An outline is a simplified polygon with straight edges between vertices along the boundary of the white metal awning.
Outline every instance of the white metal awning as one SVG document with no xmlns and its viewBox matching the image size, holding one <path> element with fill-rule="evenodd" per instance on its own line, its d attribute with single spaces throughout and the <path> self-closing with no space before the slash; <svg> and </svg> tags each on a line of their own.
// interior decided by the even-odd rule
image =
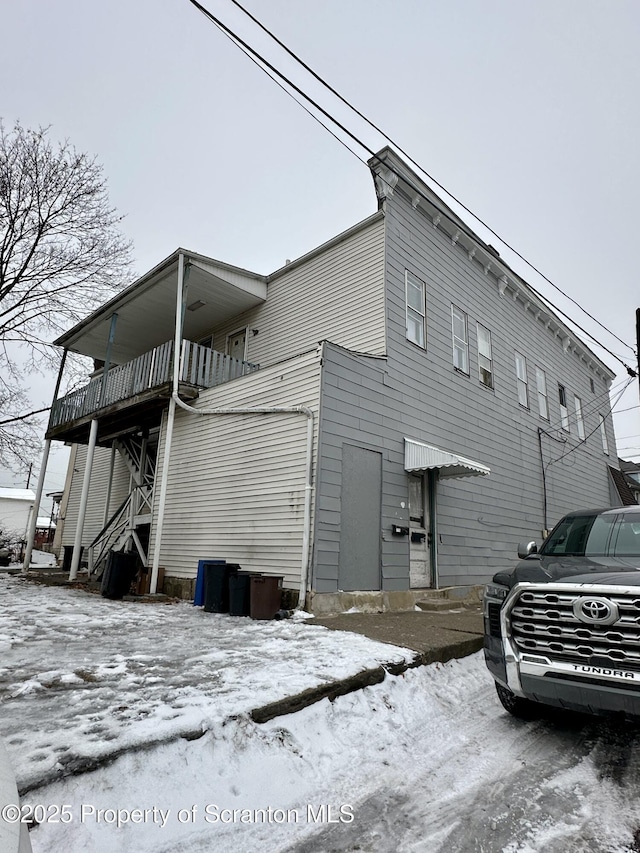
<svg viewBox="0 0 640 853">
<path fill-rule="evenodd" d="M 440 478 L 458 478 L 474 476 L 482 476 L 490 474 L 490 468 L 484 464 L 470 460 L 460 455 L 443 450 L 433 446 L 405 438 L 405 470 L 409 472 L 422 472 L 432 469 L 438 469 Z"/>
</svg>

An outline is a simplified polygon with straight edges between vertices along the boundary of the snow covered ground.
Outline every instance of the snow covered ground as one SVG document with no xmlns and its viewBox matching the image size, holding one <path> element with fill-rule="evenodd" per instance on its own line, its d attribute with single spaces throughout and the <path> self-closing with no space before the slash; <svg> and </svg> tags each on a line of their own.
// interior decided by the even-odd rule
<svg viewBox="0 0 640 853">
<path fill-rule="evenodd" d="M 629 853 L 640 849 L 634 838 L 640 827 L 640 728 L 567 717 L 525 723 L 509 718 L 499 706 L 480 654 L 459 661 L 410 670 L 383 683 L 263 724 L 253 723 L 247 711 L 280 697 L 381 663 L 411 658 L 411 652 L 303 622 L 258 622 L 208 614 L 185 603 L 169 605 L 113 602 L 78 591 L 34 586 L 16 578 L 0 578 L 1 624 L 0 729 L 16 769 L 20 788 L 37 785 L 22 800 L 41 822 L 30 832 L 34 853 L 127 853 L 195 853 L 199 851 L 287 853 L 350 851 L 437 853 Z M 55 778 L 92 759 L 103 763 L 95 771 Z"/>
</svg>

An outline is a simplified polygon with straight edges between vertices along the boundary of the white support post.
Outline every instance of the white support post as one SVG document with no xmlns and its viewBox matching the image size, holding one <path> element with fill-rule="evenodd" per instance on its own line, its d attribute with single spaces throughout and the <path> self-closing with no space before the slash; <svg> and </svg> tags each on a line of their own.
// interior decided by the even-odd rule
<svg viewBox="0 0 640 853">
<path fill-rule="evenodd" d="M 81 557 L 83 528 L 86 512 L 94 452 L 97 440 L 98 421 L 94 418 L 91 422 L 89 440 L 82 488 L 71 564 L 69 576 L 69 581 L 76 580 Z"/>
<path fill-rule="evenodd" d="M 29 521 L 26 550 L 23 565 L 22 572 L 28 572 L 31 559 L 40 504 L 46 475 L 46 471 L 50 447 L 50 440 L 47 439 L 44 446 L 36 494 L 34 509 L 32 516 Z M 53 395 L 52 406 L 57 399 L 68 352 L 65 348 L 62 355 Z"/>
<path fill-rule="evenodd" d="M 169 465 L 176 406 L 175 399 L 178 395 L 180 371 L 181 367 L 180 362 L 184 304 L 183 294 L 184 290 L 184 254 L 180 253 L 178 259 L 178 274 L 176 298 L 175 331 L 174 335 L 172 396 L 169 402 L 169 407 L 163 455 L 162 474 L 155 534 L 154 551 L 150 584 L 150 593 L 155 594 L 157 590 L 162 533 L 165 511 L 168 482 Z"/>
<path fill-rule="evenodd" d="M 50 448 L 51 442 L 48 438 L 45 441 L 34 505 L 29 521 L 27 536 L 27 541 L 22 570 L 23 573 L 28 572 L 30 566 L 40 504 L 41 502 Z"/>
</svg>

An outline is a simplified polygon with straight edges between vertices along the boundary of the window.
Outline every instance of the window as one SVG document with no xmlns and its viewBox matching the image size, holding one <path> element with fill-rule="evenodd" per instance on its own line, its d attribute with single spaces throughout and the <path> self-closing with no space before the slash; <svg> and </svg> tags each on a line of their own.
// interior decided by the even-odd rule
<svg viewBox="0 0 640 853">
<path fill-rule="evenodd" d="M 526 358 L 516 351 L 515 358 L 517 385 L 518 401 L 521 406 L 528 408 L 529 406 L 528 399 L 527 376 Z"/>
<path fill-rule="evenodd" d="M 478 362 L 480 382 L 488 388 L 493 388 L 492 358 L 491 335 L 490 331 L 478 323 L 477 328 Z"/>
<path fill-rule="evenodd" d="M 602 444 L 603 452 L 607 455 L 609 455 L 609 451 L 605 425 L 605 417 L 601 414 L 599 414 L 599 420 L 600 432 Z"/>
<path fill-rule="evenodd" d="M 453 346 L 453 364 L 456 369 L 468 375 L 469 373 L 469 361 L 468 342 L 467 319 L 467 314 L 452 304 L 452 324 Z"/>
<path fill-rule="evenodd" d="M 559 403 L 560 407 L 561 425 L 562 429 L 569 432 L 569 420 L 566 396 L 566 390 L 563 385 L 559 384 L 558 387 Z"/>
<path fill-rule="evenodd" d="M 549 414 L 547 393 L 546 376 L 545 372 L 543 370 L 536 366 L 536 381 L 539 413 L 542 418 L 549 421 Z"/>
<path fill-rule="evenodd" d="M 406 314 L 406 338 L 421 347 L 426 348 L 426 284 L 407 270 L 405 270 Z"/>
<path fill-rule="evenodd" d="M 582 411 L 581 399 L 576 395 L 574 395 L 574 402 L 576 422 L 578 436 L 580 440 L 585 441 L 585 432 Z"/>
<path fill-rule="evenodd" d="M 617 515 L 599 514 L 601 515 L 571 515 L 564 518 L 557 526 L 541 548 L 541 554 L 548 556 L 564 555 L 569 556 L 595 556 L 607 554 L 610 541 Z"/>
</svg>

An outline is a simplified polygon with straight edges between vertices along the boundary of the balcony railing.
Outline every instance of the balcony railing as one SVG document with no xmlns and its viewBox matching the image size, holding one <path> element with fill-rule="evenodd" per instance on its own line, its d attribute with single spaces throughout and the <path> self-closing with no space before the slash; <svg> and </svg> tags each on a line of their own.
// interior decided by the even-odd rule
<svg viewBox="0 0 640 853">
<path fill-rule="evenodd" d="M 102 392 L 103 376 L 97 376 L 85 386 L 55 401 L 51 409 L 49 425 L 50 430 L 94 413 L 101 409 L 131 398 L 145 391 L 164 385 L 173 379 L 173 341 L 169 341 L 125 364 L 114 366 L 108 371 L 103 396 Z M 180 381 L 203 388 L 214 387 L 259 369 L 259 365 L 243 361 L 188 341 L 182 341 L 182 365 Z"/>
</svg>

